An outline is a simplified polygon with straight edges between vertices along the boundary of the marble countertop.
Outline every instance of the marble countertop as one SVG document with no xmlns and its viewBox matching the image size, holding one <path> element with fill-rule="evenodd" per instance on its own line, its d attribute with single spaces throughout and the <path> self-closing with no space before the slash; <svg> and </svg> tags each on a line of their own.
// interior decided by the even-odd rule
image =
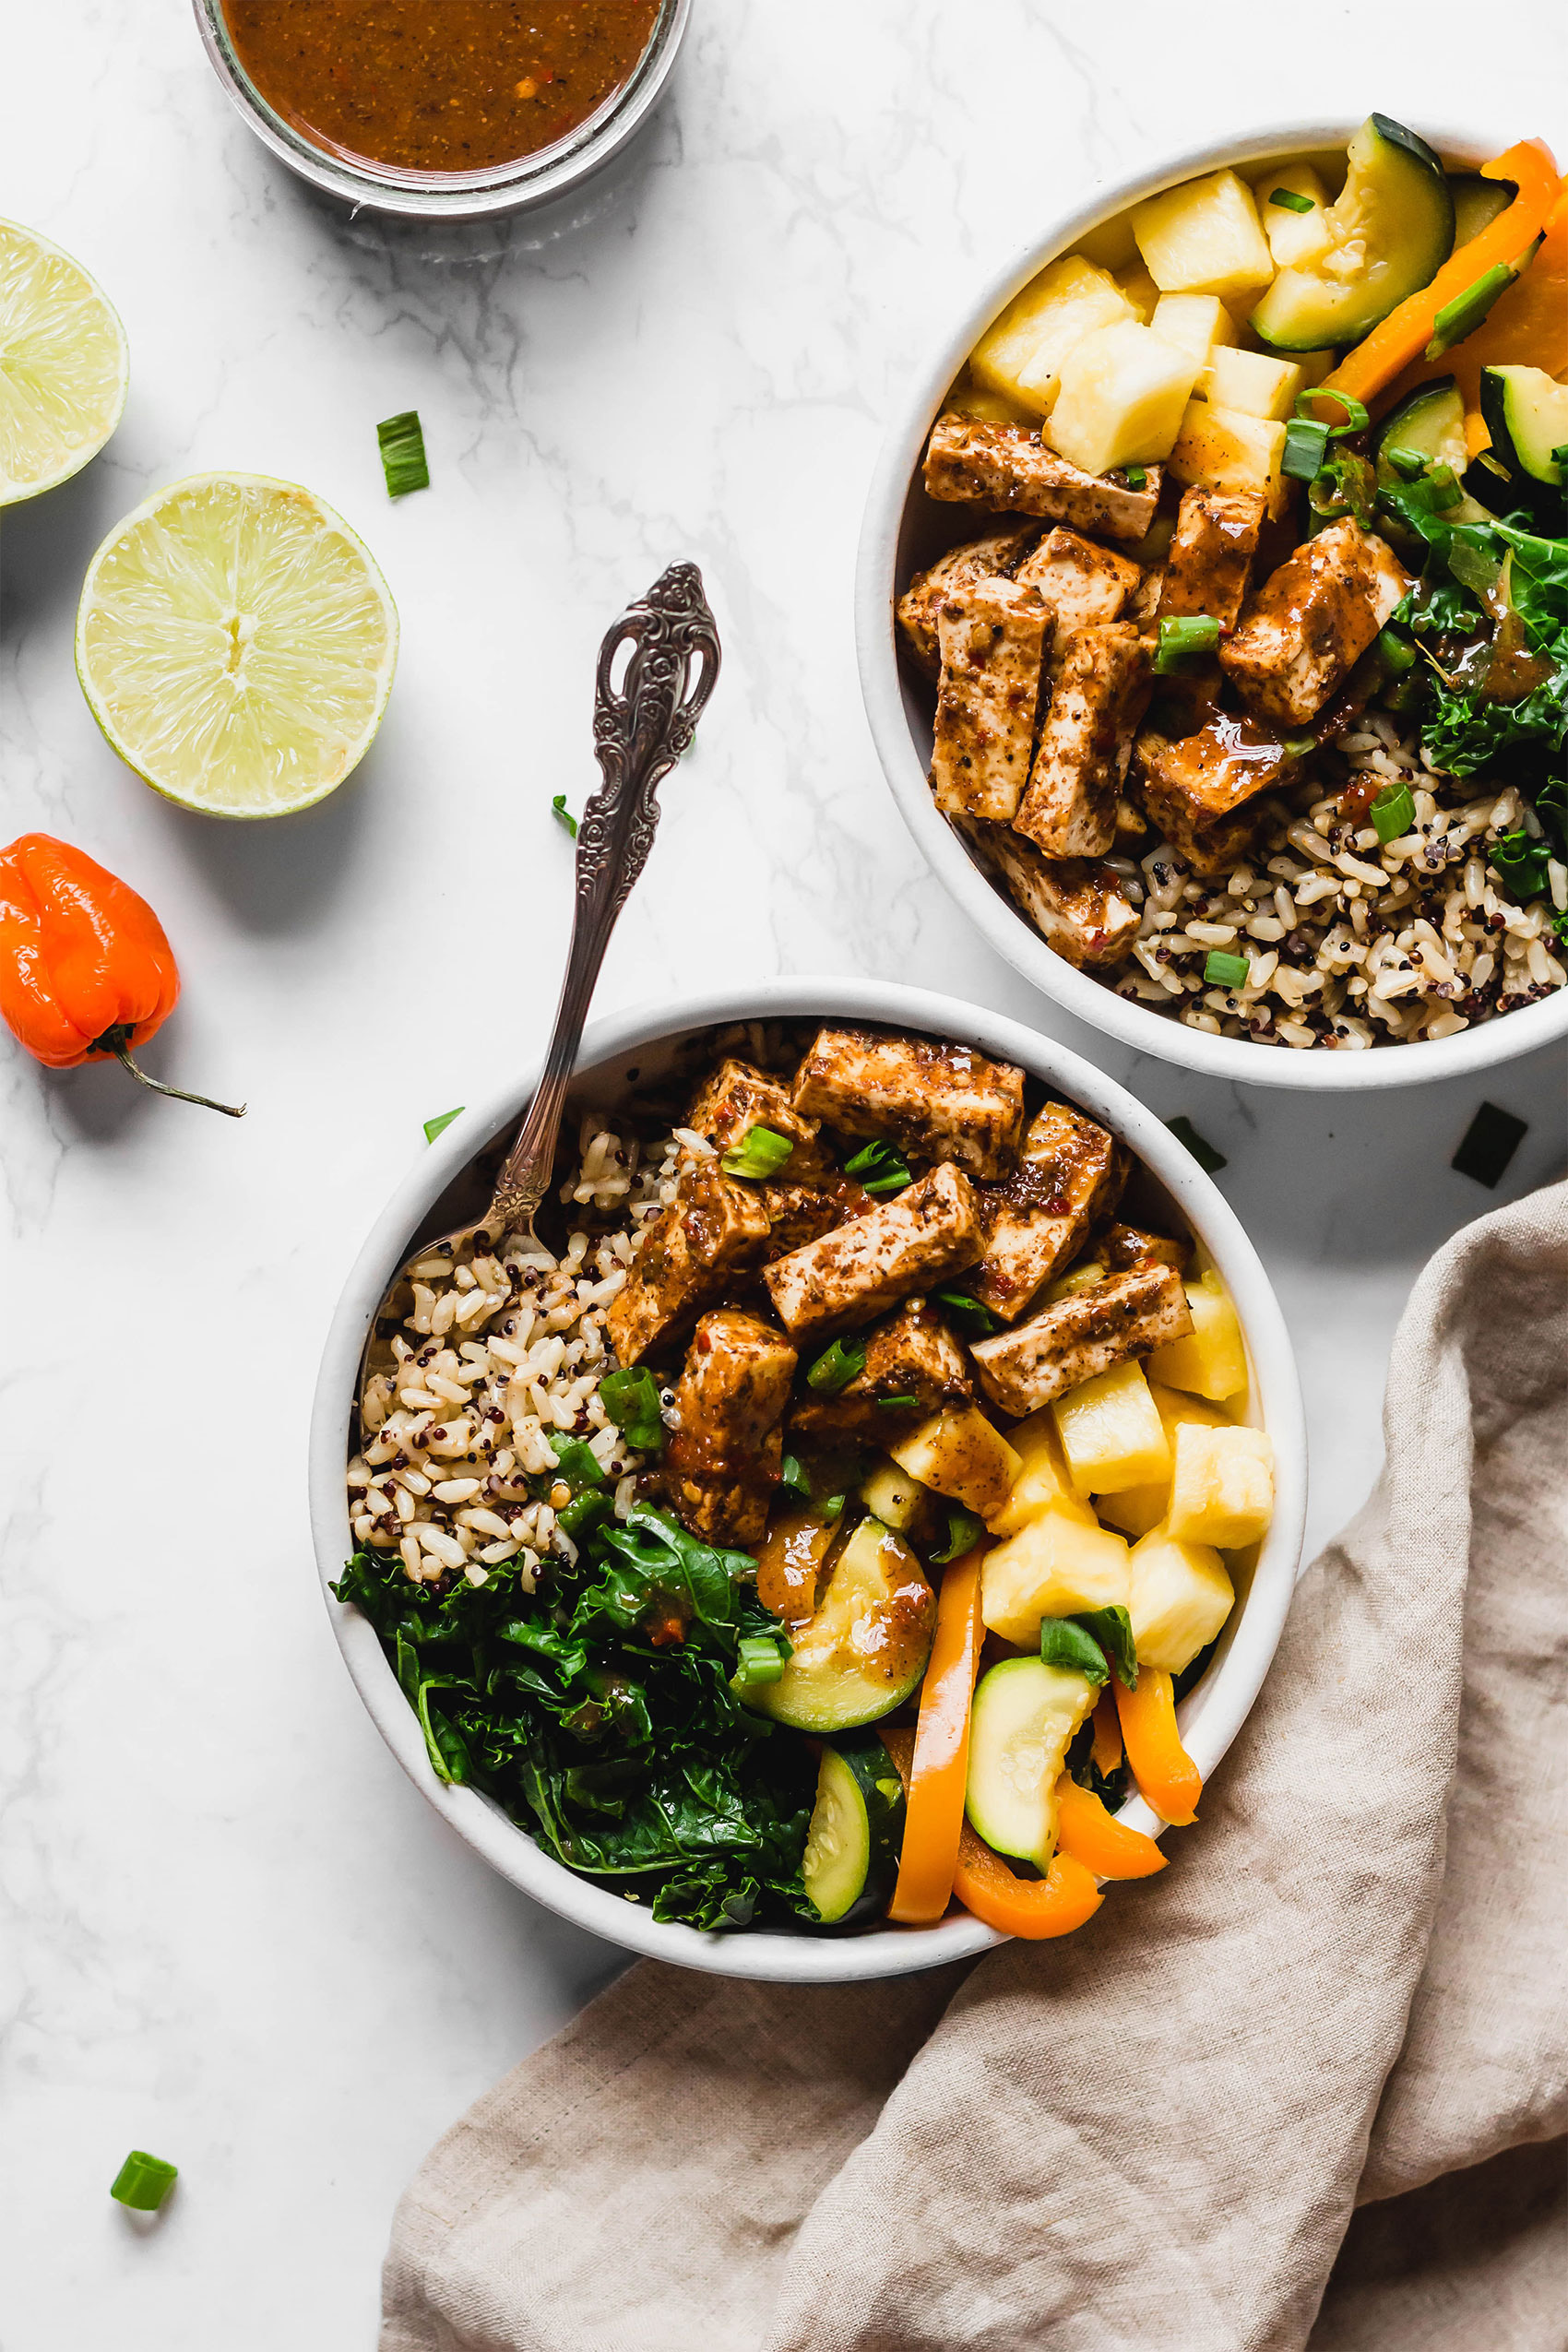
<svg viewBox="0 0 1568 2352">
<path fill-rule="evenodd" d="M 1560 1169 L 1561 1099 L 1544 1055 L 1487 1078 L 1343 1103 L 1217 1086 L 1101 1043 L 1032 994 L 958 918 L 897 823 L 861 714 L 849 623 L 853 543 L 883 416 L 944 312 L 1042 215 L 1162 148 L 1220 136 L 1258 114 L 1453 116 L 1456 57 L 1484 124 L 1562 137 L 1563 27 L 1543 0 L 1520 0 L 1511 42 L 1473 50 L 1474 12 L 1434 0 L 1420 23 L 1381 0 L 1317 14 L 1218 0 L 1198 15 L 1034 0 L 704 1 L 664 108 L 614 176 L 553 216 L 439 235 L 343 216 L 276 166 L 228 109 L 179 0 L 61 0 L 11 14 L 0 97 L 0 210 L 54 236 L 98 274 L 126 320 L 134 374 L 125 423 L 98 463 L 0 531 L 0 778 L 5 830 L 56 829 L 126 875 L 161 909 L 185 971 L 185 1001 L 148 1059 L 175 1081 L 251 1104 L 243 1127 L 140 1096 L 111 1068 L 52 1078 L 0 1042 L 4 1348 L 0 1352 L 0 2207 L 7 2216 L 0 2333 L 6 2352 L 113 2343 L 123 2352 L 341 2352 L 374 2342 L 376 2272 L 395 2197 L 428 2144 L 472 2097 L 613 1976 L 619 1955 L 531 1906 L 448 1835 L 385 1752 L 341 1669 L 308 1549 L 303 1461 L 315 1358 L 349 1255 L 435 1114 L 540 1046 L 570 918 L 569 849 L 549 802 L 588 790 L 591 663 L 603 626 L 674 555 L 700 560 L 726 640 L 725 676 L 605 967 L 601 1008 L 778 969 L 899 974 L 1006 1010 L 1090 1053 L 1167 1116 L 1184 1111 L 1229 1157 L 1220 1182 L 1254 1235 L 1291 1322 L 1312 1418 L 1313 1545 L 1360 1504 L 1378 1470 L 1380 1392 L 1392 1329 L 1417 1269 L 1449 1232 Z M 401 669 L 384 731 L 356 779 L 315 813 L 268 827 L 224 826 L 166 807 L 113 758 L 76 688 L 70 631 L 80 576 L 101 533 L 156 483 L 220 464 L 303 480 L 344 511 L 384 564 L 403 613 Z M 1496 1196 L 1450 1170 L 1448 1159 L 1483 1094 L 1531 1123 Z M 423 415 L 434 488 L 389 506 L 373 427 L 410 406 Z M 130 2145 L 176 2159 L 183 2184 L 150 2230 L 103 2193 Z M 1521 120 L 1509 59 L 1536 56 Z"/>
</svg>

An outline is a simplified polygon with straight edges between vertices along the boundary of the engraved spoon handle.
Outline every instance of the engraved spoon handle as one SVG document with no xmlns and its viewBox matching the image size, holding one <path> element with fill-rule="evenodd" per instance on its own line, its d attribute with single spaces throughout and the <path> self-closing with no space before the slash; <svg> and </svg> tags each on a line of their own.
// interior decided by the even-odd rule
<svg viewBox="0 0 1568 2352">
<path fill-rule="evenodd" d="M 602 643 L 598 663 L 594 733 L 603 783 L 587 803 L 576 841 L 576 901 L 570 949 L 552 1032 L 534 1098 L 502 1170 L 485 1223 L 493 1230 L 509 1230 L 532 1219 L 549 1184 L 565 1098 L 594 988 L 613 925 L 649 854 L 658 821 L 657 787 L 688 745 L 718 677 L 721 647 L 696 565 L 679 562 L 612 625 Z M 625 657 L 618 684 L 613 673 Z"/>
</svg>

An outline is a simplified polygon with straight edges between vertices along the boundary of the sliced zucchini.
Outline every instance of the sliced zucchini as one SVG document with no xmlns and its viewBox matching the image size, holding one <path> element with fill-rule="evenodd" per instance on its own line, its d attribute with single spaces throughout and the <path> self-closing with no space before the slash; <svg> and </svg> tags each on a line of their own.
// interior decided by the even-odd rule
<svg viewBox="0 0 1568 2352">
<path fill-rule="evenodd" d="M 896 1533 L 873 1516 L 859 1523 L 839 1552 L 822 1598 L 810 1622 L 792 1633 L 793 1652 L 778 1681 L 738 1692 L 747 1707 L 802 1731 L 829 1735 L 873 1722 L 900 1704 L 920 1684 L 929 1656 L 935 1615 L 935 1598 L 915 1555 Z"/>
<path fill-rule="evenodd" d="M 867 1734 L 823 1746 L 815 1798 L 802 1864 L 804 1887 L 824 1925 L 858 1926 L 883 1916 L 896 1879 L 903 1835 L 905 1806 L 901 1779 L 880 1739 Z"/>
<path fill-rule="evenodd" d="M 1544 370 L 1526 364 L 1483 368 L 1479 378 L 1481 413 L 1490 434 L 1496 457 L 1514 477 L 1546 489 L 1562 489 L 1564 470 L 1558 454 L 1568 443 L 1568 386 L 1555 382 Z"/>
<path fill-rule="evenodd" d="M 1454 250 L 1457 250 L 1476 238 L 1515 198 L 1518 190 L 1513 182 L 1485 178 L 1477 173 L 1450 174 L 1448 184 L 1455 208 Z"/>
<path fill-rule="evenodd" d="M 1453 376 L 1421 386 L 1396 406 L 1375 429 L 1374 448 L 1379 486 L 1391 485 L 1406 477 L 1390 462 L 1390 452 L 1408 449 L 1430 464 L 1448 464 L 1457 476 L 1463 476 L 1470 461 L 1465 433 L 1465 401 Z"/>
<path fill-rule="evenodd" d="M 1385 115 L 1372 114 L 1348 143 L 1346 185 L 1324 219 L 1333 241 L 1327 253 L 1311 267 L 1281 269 L 1250 319 L 1263 342 L 1277 350 L 1304 350 L 1356 344 L 1405 299 L 1430 282 L 1454 247 L 1455 203 L 1439 158 L 1420 138 Z"/>
<path fill-rule="evenodd" d="M 1084 1674 L 1029 1657 L 1009 1658 L 991 1669 L 979 1683 L 973 1701 L 966 1801 L 967 1815 L 979 1835 L 998 1853 L 1028 1860 L 1043 1871 L 1049 1868 L 1057 1835 L 1055 1788 L 1072 1739 L 1095 1705 L 1099 1689 Z"/>
</svg>

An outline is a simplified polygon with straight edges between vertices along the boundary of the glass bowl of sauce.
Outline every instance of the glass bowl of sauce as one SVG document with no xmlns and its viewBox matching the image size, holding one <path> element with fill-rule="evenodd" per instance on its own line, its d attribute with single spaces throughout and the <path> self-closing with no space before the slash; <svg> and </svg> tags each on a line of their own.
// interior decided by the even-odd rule
<svg viewBox="0 0 1568 2352">
<path fill-rule="evenodd" d="M 404 215 L 469 219 L 522 208 L 560 196 L 596 171 L 629 139 L 654 104 L 670 73 L 690 13 L 691 0 L 194 0 L 197 21 L 210 61 L 250 127 L 274 153 L 307 180 L 352 204 Z"/>
</svg>

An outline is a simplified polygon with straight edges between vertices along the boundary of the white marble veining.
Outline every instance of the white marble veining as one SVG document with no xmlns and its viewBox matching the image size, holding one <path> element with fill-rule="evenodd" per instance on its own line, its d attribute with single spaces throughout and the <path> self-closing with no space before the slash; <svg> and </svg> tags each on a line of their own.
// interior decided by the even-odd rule
<svg viewBox="0 0 1568 2352">
<path fill-rule="evenodd" d="M 1445 1235 L 1493 1201 L 1446 1165 L 1482 1091 L 1532 1122 L 1500 1199 L 1557 1172 L 1562 1111 L 1545 1057 L 1478 1082 L 1347 1105 L 1220 1087 L 1104 1047 L 1036 997 L 959 921 L 897 824 L 859 712 L 849 620 L 852 548 L 882 414 L 940 313 L 1041 213 L 1162 148 L 1272 113 L 1463 114 L 1562 137 L 1563 24 L 1543 0 L 1515 0 L 1509 38 L 1476 43 L 1473 8 L 1344 6 L 1070 7 L 1061 0 L 703 0 L 668 103 L 614 179 L 552 219 L 438 234 L 344 218 L 274 165 L 227 108 L 179 0 L 62 0 L 9 11 L 0 86 L 0 206 L 79 254 L 123 311 L 134 362 L 125 422 L 99 463 L 0 529 L 0 832 L 54 829 L 128 876 L 161 910 L 185 970 L 184 1004 L 148 1058 L 161 1075 L 252 1105 L 243 1126 L 142 1097 L 111 1067 L 52 1078 L 1 1043 L 0 1400 L 0 2342 L 7 2351 L 346 2352 L 373 2344 L 376 2267 L 395 2195 L 429 2142 L 478 2091 L 611 1976 L 617 1955 L 533 1908 L 445 1835 L 384 1752 L 342 1670 L 317 1598 L 307 1542 L 302 1460 L 315 1354 L 350 1249 L 435 1113 L 539 1044 L 568 922 L 568 849 L 548 803 L 588 789 L 590 666 L 602 627 L 675 554 L 701 561 L 726 639 L 726 671 L 695 753 L 666 787 L 659 844 L 610 955 L 600 1004 L 662 998 L 709 976 L 794 968 L 906 974 L 1066 1034 L 1168 1115 L 1183 1109 L 1230 1157 L 1222 1182 L 1260 1243 L 1298 1340 L 1314 1443 L 1313 1541 L 1360 1503 L 1379 1464 L 1378 1401 L 1390 1332 L 1417 1267 Z M 108 753 L 75 685 L 70 631 L 79 577 L 101 532 L 153 484 L 215 464 L 301 479 L 343 509 L 383 561 L 403 613 L 402 661 L 387 722 L 360 776 L 318 812 L 268 827 L 221 826 L 165 807 Z M 392 508 L 380 482 L 374 421 L 409 406 L 422 413 L 434 486 Z M 135 2224 L 103 2192 L 133 2144 L 176 2159 L 183 2185 L 156 2227 Z"/>
</svg>

